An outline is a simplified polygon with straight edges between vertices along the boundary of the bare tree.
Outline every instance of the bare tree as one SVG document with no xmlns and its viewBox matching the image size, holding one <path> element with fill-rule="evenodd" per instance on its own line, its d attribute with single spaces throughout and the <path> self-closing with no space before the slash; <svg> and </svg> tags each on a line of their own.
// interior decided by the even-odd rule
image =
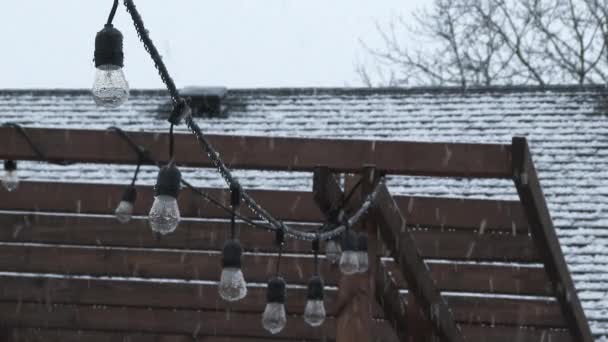
<svg viewBox="0 0 608 342">
<path fill-rule="evenodd" d="M 454 85 L 465 87 L 475 85 L 572 83 L 583 84 L 608 83 L 608 0 L 434 0 L 431 8 L 415 14 L 413 25 L 409 25 L 403 17 L 397 17 L 384 27 L 378 26 L 378 31 L 383 43 L 383 48 L 372 48 L 362 43 L 366 50 L 372 54 L 379 65 L 391 71 L 392 76 L 389 83 L 383 81 L 382 85 Z M 371 71 L 359 64 L 357 70 L 366 84 L 372 85 Z"/>
</svg>

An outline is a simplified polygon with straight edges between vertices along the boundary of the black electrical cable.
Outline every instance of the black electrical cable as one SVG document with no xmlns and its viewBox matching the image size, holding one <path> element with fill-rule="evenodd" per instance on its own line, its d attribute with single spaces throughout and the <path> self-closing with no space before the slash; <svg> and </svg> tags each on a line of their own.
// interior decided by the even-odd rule
<svg viewBox="0 0 608 342">
<path fill-rule="evenodd" d="M 184 99 L 180 96 L 175 84 L 168 71 L 159 53 L 151 39 L 140 15 L 138 12 L 133 0 L 124 0 L 124 4 L 133 21 L 136 30 L 146 50 L 150 56 L 163 82 L 166 86 L 173 103 L 173 112 L 168 120 L 173 124 L 178 124 L 183 115 L 188 127 L 196 137 L 200 144 L 203 150 L 209 157 L 213 164 L 229 186 L 234 186 L 241 187 L 237 180 L 233 177 L 230 171 L 226 166 L 213 146 L 207 141 L 200 128 L 194 121 L 191 115 L 183 114 L 189 113 L 187 104 Z M 242 198 L 255 215 L 269 224 L 269 229 L 278 230 L 284 230 L 289 234 L 298 238 L 306 240 L 311 240 L 317 237 L 313 234 L 299 231 L 289 227 L 276 219 L 245 192 L 242 192 Z M 370 195 L 367 200 L 361 207 L 359 211 L 355 213 L 351 219 L 356 222 L 371 206 L 374 196 Z M 338 226 L 334 230 L 323 233 L 322 239 L 326 240 L 330 239 L 341 233 L 346 228 L 343 226 Z M 372 195 L 377 193 L 375 190 Z"/>
<path fill-rule="evenodd" d="M 107 24 L 105 25 L 111 25 L 113 21 L 114 17 L 116 13 L 119 2 L 119 0 L 114 0 L 114 2 L 111 10 L 108 17 Z"/>
<path fill-rule="evenodd" d="M 319 239 L 318 235 L 316 239 L 312 241 L 312 248 L 314 256 L 314 275 L 318 276 L 319 275 L 318 264 L 318 256 L 320 248 L 320 237 Z"/>
<path fill-rule="evenodd" d="M 131 186 L 134 186 L 137 179 L 138 174 L 140 170 L 141 165 L 141 161 L 142 160 L 138 161 L 137 166 L 134 173 L 131 183 Z"/>
<path fill-rule="evenodd" d="M 14 123 L 5 123 L 1 126 L 14 128 L 24 139 L 30 147 L 38 159 L 43 160 L 50 164 L 58 165 L 62 166 L 66 166 L 75 164 L 74 162 L 63 160 L 50 160 L 45 152 L 35 144 L 22 126 L 18 124 Z"/>
<path fill-rule="evenodd" d="M 278 247 L 278 254 L 276 268 L 276 277 L 279 277 L 281 260 L 284 242 L 285 237 L 285 233 L 283 229 L 277 229 L 275 233 L 275 241 Z"/>
<path fill-rule="evenodd" d="M 169 133 L 169 160 L 173 161 L 174 155 L 174 125 L 175 124 L 171 123 Z"/>
</svg>

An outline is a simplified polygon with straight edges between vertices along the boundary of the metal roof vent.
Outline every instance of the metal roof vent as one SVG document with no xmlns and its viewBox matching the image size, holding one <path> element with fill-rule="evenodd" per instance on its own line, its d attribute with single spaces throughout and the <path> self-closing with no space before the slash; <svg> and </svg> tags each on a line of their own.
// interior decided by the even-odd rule
<svg viewBox="0 0 608 342">
<path fill-rule="evenodd" d="M 180 95 L 188 102 L 192 110 L 193 116 L 198 117 L 225 117 L 227 114 L 226 107 L 223 101 L 227 93 L 227 89 L 224 87 L 196 87 L 185 87 L 179 91 Z"/>
</svg>

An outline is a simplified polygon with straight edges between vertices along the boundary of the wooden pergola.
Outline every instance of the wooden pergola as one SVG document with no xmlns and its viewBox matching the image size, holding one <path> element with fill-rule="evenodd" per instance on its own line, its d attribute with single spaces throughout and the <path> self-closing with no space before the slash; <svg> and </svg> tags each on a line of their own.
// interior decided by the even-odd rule
<svg viewBox="0 0 608 342">
<path fill-rule="evenodd" d="M 354 229 L 369 232 L 370 272 L 361 275 L 343 276 L 335 266 L 322 261 L 321 271 L 327 286 L 326 303 L 329 318 L 320 328 L 310 328 L 301 318 L 306 297 L 304 286 L 288 288 L 287 310 L 290 316 L 286 328 L 276 336 L 267 334 L 260 322 L 265 300 L 265 284 L 276 262 L 272 233 L 242 228 L 240 239 L 245 250 L 243 269 L 247 281 L 254 284 L 243 301 L 226 304 L 217 294 L 217 282 L 221 271 L 221 248 L 229 233 L 228 215 L 189 190 L 184 190 L 178 199 L 183 219 L 177 231 L 161 238 L 153 234 L 142 217 L 122 225 L 111 216 L 125 186 L 113 184 L 88 184 L 69 182 L 22 182 L 17 192 L 0 191 L 0 328 L 8 341 L 204 341 L 208 342 L 307 341 L 398 341 L 589 342 L 593 339 L 556 236 L 525 138 L 514 138 L 511 145 L 433 143 L 226 136 L 208 136 L 230 168 L 314 173 L 314 186 L 311 192 L 264 190 L 249 190 L 250 195 L 274 216 L 304 230 L 327 219 L 343 201 L 344 193 L 362 178 L 349 212 L 356 208 L 383 175 L 413 175 L 439 177 L 513 179 L 520 201 L 395 196 L 383 185 L 371 211 Z M 112 131 L 41 129 L 26 129 L 32 140 L 45 148 L 48 159 L 107 164 L 135 164 L 137 159 L 132 149 Z M 287 239 L 282 273 L 288 285 L 305 285 L 313 270 L 308 242 Z M 0 128 L 0 159 L 36 160 L 40 159 L 13 128 Z M 193 136 L 176 134 L 177 163 L 181 166 L 211 167 Z M 164 161 L 168 134 L 129 132 L 135 143 L 148 149 L 155 160 Z M 146 215 L 153 198 L 153 187 L 139 186 L 135 215 Z M 226 189 L 204 189 L 227 205 L 230 196 Z M 343 188 L 335 176 L 344 174 Z M 244 208 L 244 215 L 254 216 Z"/>
</svg>

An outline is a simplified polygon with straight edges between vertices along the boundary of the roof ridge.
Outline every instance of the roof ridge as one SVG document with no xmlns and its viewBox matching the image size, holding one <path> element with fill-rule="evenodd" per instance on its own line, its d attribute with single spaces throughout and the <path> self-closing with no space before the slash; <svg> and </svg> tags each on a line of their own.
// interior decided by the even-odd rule
<svg viewBox="0 0 608 342">
<path fill-rule="evenodd" d="M 237 88 L 228 89 L 228 93 L 243 95 L 263 94 L 282 95 L 377 95 L 387 95 L 394 94 L 398 95 L 411 94 L 468 94 L 491 93 L 503 93 L 550 92 L 554 91 L 565 92 L 608 92 L 608 85 L 570 85 L 547 85 L 543 86 L 531 85 L 512 85 L 478 86 L 464 88 L 457 86 L 429 86 L 407 87 L 287 87 Z M 30 95 L 85 95 L 91 92 L 86 88 L 20 88 L 8 89 L 0 89 L 0 94 Z M 168 92 L 163 89 L 131 89 L 131 94 L 152 95 L 164 95 Z"/>
</svg>

